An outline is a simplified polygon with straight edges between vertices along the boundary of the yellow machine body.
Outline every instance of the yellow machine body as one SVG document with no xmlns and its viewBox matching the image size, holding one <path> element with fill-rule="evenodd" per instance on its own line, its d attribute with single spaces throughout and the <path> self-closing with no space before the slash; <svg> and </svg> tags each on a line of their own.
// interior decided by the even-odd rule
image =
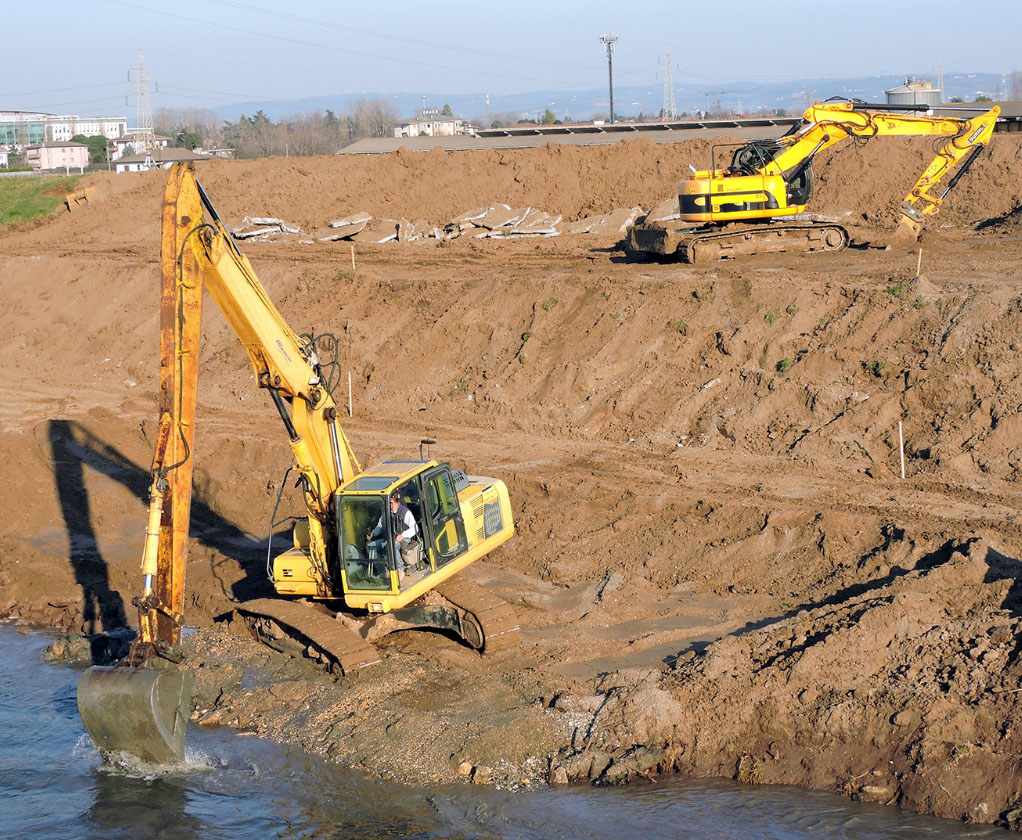
<svg viewBox="0 0 1022 840">
<path fill-rule="evenodd" d="M 915 223 L 938 210 L 946 191 L 938 195 L 935 189 L 969 153 L 988 144 L 1001 109 L 996 106 L 977 116 L 968 118 L 884 111 L 877 107 L 846 101 L 817 103 L 806 110 L 797 131 L 772 141 L 756 141 L 737 148 L 729 166 L 697 171 L 679 183 L 680 220 L 690 223 L 726 223 L 740 221 L 762 221 L 804 213 L 812 193 L 812 161 L 816 154 L 850 137 L 867 139 L 878 136 L 927 136 L 948 138 L 938 146 L 935 157 L 909 191 L 903 204 L 901 224 Z M 972 162 L 969 158 L 962 171 Z"/>
</svg>

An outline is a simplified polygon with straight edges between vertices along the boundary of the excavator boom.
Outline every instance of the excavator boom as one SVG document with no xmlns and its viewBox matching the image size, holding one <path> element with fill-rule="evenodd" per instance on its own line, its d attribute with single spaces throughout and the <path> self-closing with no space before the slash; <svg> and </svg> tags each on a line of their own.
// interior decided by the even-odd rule
<svg viewBox="0 0 1022 840">
<path fill-rule="evenodd" d="M 186 280 L 200 270 L 199 254 L 194 250 L 192 221 L 203 216 L 198 194 L 180 201 L 173 178 L 165 194 L 162 211 L 160 332 L 159 427 L 153 460 L 148 522 L 142 560 L 142 594 L 132 599 L 139 612 L 139 633 L 125 660 L 114 666 L 93 666 L 86 671 L 78 685 L 77 700 L 82 721 L 97 747 L 104 753 L 129 753 L 153 765 L 180 762 L 184 759 L 185 735 L 195 675 L 175 668 L 172 648 L 180 643 L 184 597 L 184 580 L 191 499 L 193 442 L 202 295 L 202 284 Z"/>
<path fill-rule="evenodd" d="M 125 659 L 112 667 L 90 667 L 78 685 L 78 704 L 85 727 L 102 752 L 129 752 L 148 762 L 182 761 L 193 675 L 173 666 L 182 626 L 198 366 L 202 290 L 207 289 L 248 354 L 259 386 L 268 392 L 283 423 L 303 490 L 306 514 L 294 527 L 293 547 L 270 560 L 268 571 L 276 593 L 343 604 L 368 616 L 342 623 L 304 602 L 264 598 L 237 604 L 237 613 L 257 635 L 276 647 L 283 631 L 298 639 L 301 652 L 316 649 L 340 673 L 380 661 L 371 641 L 386 633 L 418 627 L 440 629 L 461 637 L 470 647 L 491 652 L 517 644 L 519 627 L 511 607 L 489 592 L 452 576 L 510 539 L 515 529 L 506 485 L 497 479 L 469 475 L 421 454 L 419 460 L 387 461 L 363 471 L 345 435 L 312 338 L 297 335 L 274 306 L 188 165 L 172 168 L 164 195 L 161 298 L 160 419 L 142 564 L 142 594 L 132 599 L 139 612 L 139 635 Z"/>
<path fill-rule="evenodd" d="M 868 139 L 880 136 L 932 136 L 939 140 L 933 159 L 903 200 L 894 244 L 908 244 L 918 239 L 923 218 L 938 211 L 945 196 L 958 182 L 991 137 L 1000 109 L 996 106 L 972 118 L 903 113 L 852 101 L 827 101 L 808 107 L 798 128 L 777 140 L 755 141 L 735 149 L 729 167 L 718 168 L 715 154 L 712 169 L 696 171 L 679 184 L 679 223 L 636 225 L 630 234 L 629 249 L 634 253 L 675 254 L 690 262 L 775 251 L 834 251 L 844 249 L 850 238 L 841 225 L 804 218 L 813 188 L 812 161 L 820 152 L 849 138 Z"/>
</svg>

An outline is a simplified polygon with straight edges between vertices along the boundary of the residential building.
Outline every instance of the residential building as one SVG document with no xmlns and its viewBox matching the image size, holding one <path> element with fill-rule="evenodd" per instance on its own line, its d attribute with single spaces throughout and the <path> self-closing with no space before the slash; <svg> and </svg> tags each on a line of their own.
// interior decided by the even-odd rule
<svg viewBox="0 0 1022 840">
<path fill-rule="evenodd" d="M 135 134 L 127 134 L 123 136 L 114 138 L 110 143 L 111 149 L 110 160 L 115 161 L 126 155 L 143 154 L 145 150 L 140 137 Z M 170 137 L 154 136 L 154 148 L 165 149 L 169 147 Z"/>
<path fill-rule="evenodd" d="M 89 163 L 89 147 L 84 144 L 72 142 L 60 142 L 29 145 L 25 149 L 25 162 L 35 170 L 53 170 L 62 169 L 69 173 L 72 169 L 82 172 Z"/>
<path fill-rule="evenodd" d="M 435 109 L 423 109 L 418 116 L 398 124 L 394 127 L 394 137 L 443 136 L 450 136 L 461 135 L 470 133 L 470 126 L 467 120 L 450 116 L 443 116 Z"/>
</svg>

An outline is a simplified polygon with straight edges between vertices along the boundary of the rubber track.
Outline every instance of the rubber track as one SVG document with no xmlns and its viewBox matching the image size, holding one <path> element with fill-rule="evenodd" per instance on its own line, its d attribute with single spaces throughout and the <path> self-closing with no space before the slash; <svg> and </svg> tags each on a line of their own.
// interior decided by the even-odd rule
<svg viewBox="0 0 1022 840">
<path fill-rule="evenodd" d="M 484 638 L 483 653 L 493 653 L 517 646 L 520 641 L 520 628 L 517 616 L 510 605 L 487 589 L 462 579 L 454 578 L 443 583 L 435 589 L 438 593 L 456 606 L 471 614 L 482 627 Z"/>
<path fill-rule="evenodd" d="M 841 225 L 834 223 L 791 223 L 756 226 L 744 229 L 702 233 L 695 233 L 682 237 L 676 252 L 688 263 L 702 262 L 693 258 L 693 249 L 701 243 L 726 242 L 733 239 L 738 254 L 757 253 L 751 246 L 748 252 L 742 250 L 742 246 L 753 242 L 760 241 L 776 244 L 780 241 L 785 241 L 795 251 L 811 252 L 815 250 L 833 252 L 845 250 L 850 240 L 847 230 Z M 840 246 L 829 248 L 813 248 L 809 246 L 820 241 L 811 234 L 822 234 L 828 229 L 837 231 L 843 237 Z M 778 239 L 778 234 L 784 234 L 784 240 Z M 767 253 L 775 251 L 771 248 Z"/>
<path fill-rule="evenodd" d="M 269 618 L 307 638 L 312 644 L 338 662 L 344 674 L 380 661 L 381 657 L 377 649 L 356 633 L 318 609 L 299 602 L 263 598 L 243 602 L 236 607 L 239 612 Z"/>
</svg>

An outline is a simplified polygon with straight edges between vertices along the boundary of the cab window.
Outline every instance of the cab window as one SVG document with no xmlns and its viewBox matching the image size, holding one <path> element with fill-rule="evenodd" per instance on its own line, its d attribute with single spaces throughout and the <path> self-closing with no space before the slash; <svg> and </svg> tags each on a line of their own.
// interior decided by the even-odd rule
<svg viewBox="0 0 1022 840">
<path fill-rule="evenodd" d="M 385 590 L 391 588 L 390 572 L 391 564 L 391 540 L 387 538 L 386 518 L 384 516 L 384 499 L 380 496 L 352 496 L 340 495 L 340 528 L 341 556 L 348 587 L 353 590 Z M 373 539 L 370 535 L 382 519 L 384 526 L 382 538 Z"/>
</svg>

